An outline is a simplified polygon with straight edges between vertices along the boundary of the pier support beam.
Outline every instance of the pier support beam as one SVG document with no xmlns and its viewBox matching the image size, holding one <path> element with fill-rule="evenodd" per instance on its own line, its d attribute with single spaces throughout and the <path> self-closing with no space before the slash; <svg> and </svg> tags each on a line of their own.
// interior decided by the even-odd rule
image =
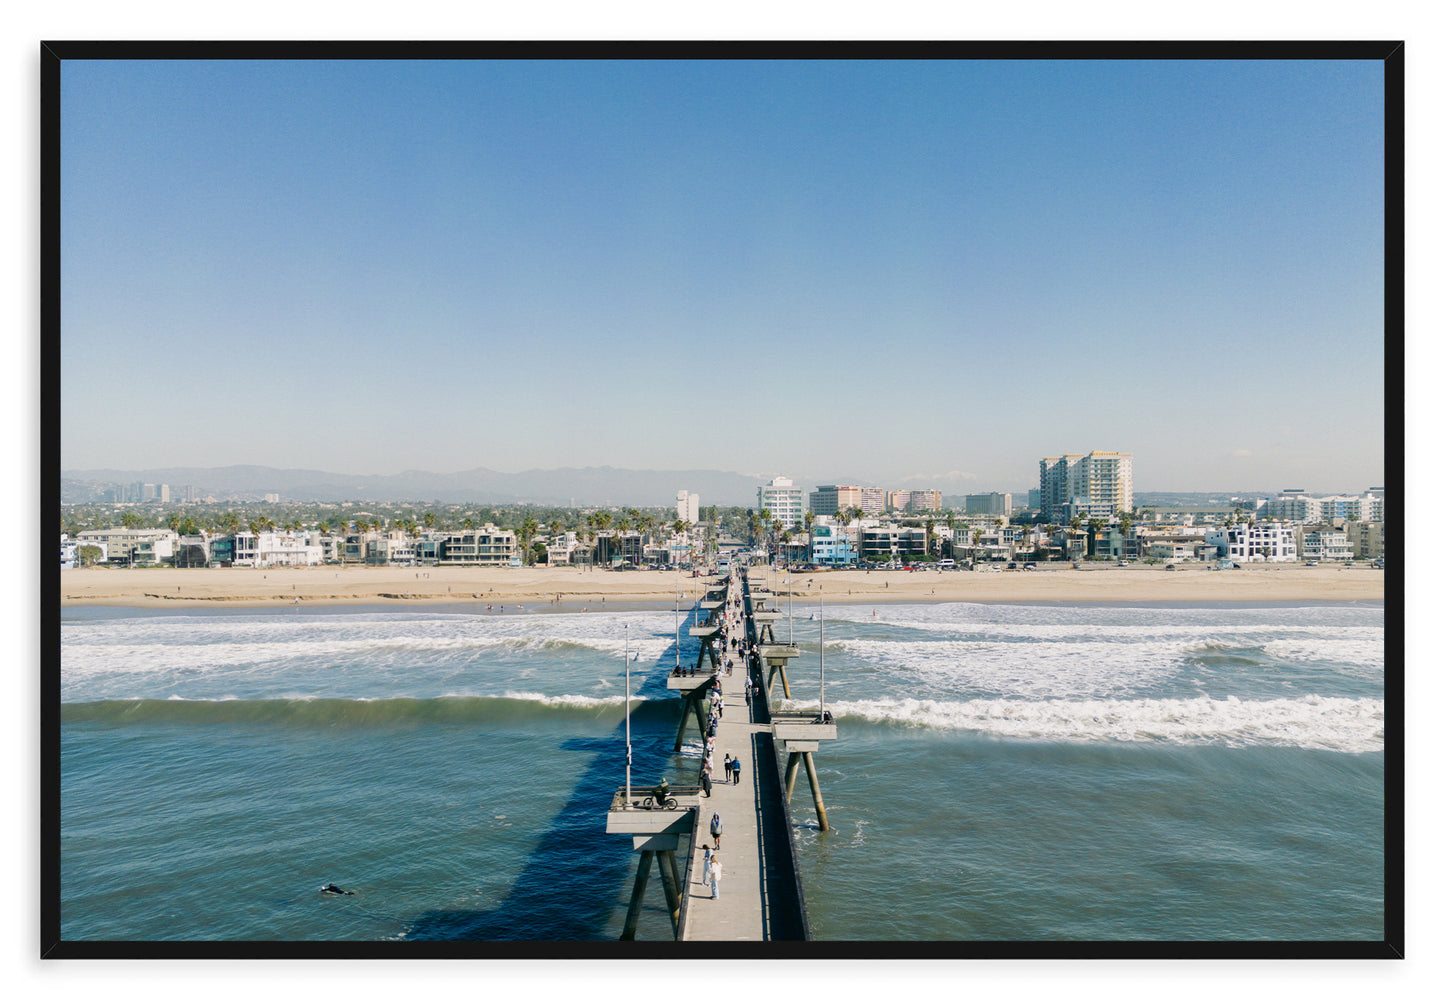
<svg viewBox="0 0 1445 1000">
<path fill-rule="evenodd" d="M 769 670 L 766 685 L 766 694 L 770 699 L 775 676 L 781 675 L 784 698 L 791 698 L 790 689 L 786 672 L 786 660 L 778 661 L 768 660 Z"/>
<path fill-rule="evenodd" d="M 813 795 L 815 808 L 819 822 L 820 831 L 829 831 L 829 826 L 826 810 L 821 793 L 821 786 L 816 773 L 814 760 L 811 752 L 803 753 L 804 761 Z"/>
<path fill-rule="evenodd" d="M 635 940 L 636 928 L 653 857 L 656 852 L 650 851 L 643 851 L 640 856 L 640 860 L 620 940 Z"/>
<path fill-rule="evenodd" d="M 676 858 L 681 833 L 697 825 L 697 807 L 691 804 L 684 808 L 656 809 L 632 809 L 618 808 L 618 802 L 626 797 L 620 791 L 608 813 L 608 832 L 632 835 L 633 849 L 639 860 L 620 940 L 634 940 L 652 866 L 656 865 L 664 896 L 674 940 L 682 933 L 681 920 L 683 893 L 686 887 Z M 684 793 L 684 798 L 690 798 L 692 793 Z"/>
<path fill-rule="evenodd" d="M 680 752 L 684 741 L 689 714 L 695 719 L 698 725 L 700 738 L 705 742 L 707 722 L 706 711 L 703 706 L 707 688 L 702 686 L 683 695 L 683 708 L 675 735 L 674 752 Z"/>
<path fill-rule="evenodd" d="M 667 902 L 674 938 L 678 935 L 680 923 L 681 899 L 681 879 L 678 871 L 675 851 L 653 851 Z"/>
<path fill-rule="evenodd" d="M 786 767 L 784 781 L 784 799 L 790 802 L 796 781 L 797 772 L 800 762 L 804 767 L 807 773 L 821 832 L 830 829 L 812 752 L 808 751 L 790 751 Z"/>
</svg>

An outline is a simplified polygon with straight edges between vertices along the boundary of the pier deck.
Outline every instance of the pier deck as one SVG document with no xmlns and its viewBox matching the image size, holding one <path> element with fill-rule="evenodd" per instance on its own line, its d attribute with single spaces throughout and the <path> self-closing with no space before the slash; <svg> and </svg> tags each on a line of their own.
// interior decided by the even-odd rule
<svg viewBox="0 0 1445 1000">
<path fill-rule="evenodd" d="M 714 748 L 715 775 L 711 796 L 700 798 L 696 841 L 693 845 L 680 940 L 803 940 L 807 933 L 801 894 L 797 883 L 787 812 L 783 799 L 766 700 L 756 693 L 750 703 L 744 693 L 747 670 L 743 657 L 731 649 L 724 654 L 733 671 L 718 673 L 724 703 Z M 717 900 L 703 881 L 703 845 L 713 843 L 708 830 L 713 812 L 723 820 L 720 856 L 723 871 Z M 721 769 L 725 754 L 742 759 L 739 784 L 723 783 Z M 745 627 L 740 614 L 729 609 L 729 632 L 742 637 Z"/>
</svg>

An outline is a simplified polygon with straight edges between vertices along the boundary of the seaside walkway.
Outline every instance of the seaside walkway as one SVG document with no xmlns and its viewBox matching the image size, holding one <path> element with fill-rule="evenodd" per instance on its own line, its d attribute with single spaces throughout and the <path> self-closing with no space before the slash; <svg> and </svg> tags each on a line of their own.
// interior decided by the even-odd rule
<svg viewBox="0 0 1445 1000">
<path fill-rule="evenodd" d="M 746 575 L 732 575 L 724 598 L 710 600 L 708 629 L 717 628 L 717 642 L 713 644 L 718 670 L 708 672 L 704 688 L 716 680 L 723 701 L 714 744 L 714 777 L 710 797 L 689 786 L 679 805 L 690 807 L 692 832 L 686 864 L 678 866 L 671 857 L 657 865 L 676 920 L 677 941 L 767 941 L 808 940 L 810 935 L 791 834 L 789 812 L 783 789 L 766 694 L 762 690 L 762 659 L 744 654 L 757 638 L 754 623 L 747 617 Z M 721 846 L 717 853 L 723 867 L 716 900 L 704 877 L 704 846 L 714 843 L 708 827 L 715 812 L 722 820 Z M 690 692 L 694 684 L 680 679 L 670 685 L 685 697 L 678 739 L 700 699 Z M 632 820 L 618 816 L 615 802 L 608 829 L 621 833 L 657 820 L 632 814 Z M 723 775 L 724 756 L 738 757 L 742 765 L 737 785 Z M 637 838 L 638 850 L 661 842 Z M 746 680 L 752 677 L 754 697 L 745 697 Z M 675 870 L 681 883 L 675 896 L 672 875 Z M 650 861 L 643 856 L 639 869 Z"/>
</svg>

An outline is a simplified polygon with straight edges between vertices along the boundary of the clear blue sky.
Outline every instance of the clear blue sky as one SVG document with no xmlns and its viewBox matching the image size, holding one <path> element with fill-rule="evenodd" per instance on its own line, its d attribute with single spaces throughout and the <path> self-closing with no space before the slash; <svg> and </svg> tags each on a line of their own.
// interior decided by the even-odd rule
<svg viewBox="0 0 1445 1000">
<path fill-rule="evenodd" d="M 1358 490 L 1383 483 L 1383 68 L 1376 62 L 187 62 L 65 61 L 62 76 L 62 469 L 256 464 L 358 473 L 566 467 L 713 468 L 799 480 L 935 486 L 951 493 L 1036 487 L 1039 457 L 1095 449 L 1133 452 L 1136 490 Z"/>
</svg>

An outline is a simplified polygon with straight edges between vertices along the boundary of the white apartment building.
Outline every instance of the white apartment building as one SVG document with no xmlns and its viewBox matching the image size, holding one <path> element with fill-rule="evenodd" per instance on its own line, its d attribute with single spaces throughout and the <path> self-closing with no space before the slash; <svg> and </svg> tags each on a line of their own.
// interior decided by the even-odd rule
<svg viewBox="0 0 1445 1000">
<path fill-rule="evenodd" d="M 306 534 L 296 534 L 292 532 L 264 531 L 258 533 L 239 531 L 233 536 L 234 542 L 232 565 L 264 568 L 268 567 L 321 565 L 324 550 L 319 544 L 314 544 Z"/>
<path fill-rule="evenodd" d="M 803 490 L 794 486 L 791 478 L 775 477 L 769 484 L 758 488 L 758 503 L 759 511 L 768 510 L 772 520 L 780 529 L 795 528 L 803 522 Z"/>
<path fill-rule="evenodd" d="M 1292 562 L 1298 560 L 1298 550 L 1292 525 L 1278 521 L 1260 521 L 1252 525 L 1239 524 L 1226 528 L 1206 531 L 1205 542 L 1217 550 L 1220 558 L 1227 558 L 1237 562 Z"/>
<path fill-rule="evenodd" d="M 685 490 L 679 490 L 676 495 L 676 518 L 685 521 L 690 525 L 699 523 L 699 505 L 700 499 L 698 494 L 690 493 Z"/>
<path fill-rule="evenodd" d="M 1375 487 L 1360 495 L 1338 495 L 1319 497 L 1308 495 L 1305 491 L 1294 489 L 1282 491 L 1277 497 L 1262 502 L 1258 508 L 1259 517 L 1293 521 L 1306 524 L 1336 521 L 1383 521 L 1385 517 L 1385 500 L 1383 488 Z"/>
<path fill-rule="evenodd" d="M 1133 509 L 1132 455 L 1128 453 L 1093 451 L 1085 455 L 1071 454 L 1040 459 L 1040 505 L 1045 518 L 1055 523 L 1065 523 L 1073 514 L 1064 517 L 1066 505 L 1085 505 L 1103 510 L 1107 506 L 1109 516 Z"/>
</svg>

